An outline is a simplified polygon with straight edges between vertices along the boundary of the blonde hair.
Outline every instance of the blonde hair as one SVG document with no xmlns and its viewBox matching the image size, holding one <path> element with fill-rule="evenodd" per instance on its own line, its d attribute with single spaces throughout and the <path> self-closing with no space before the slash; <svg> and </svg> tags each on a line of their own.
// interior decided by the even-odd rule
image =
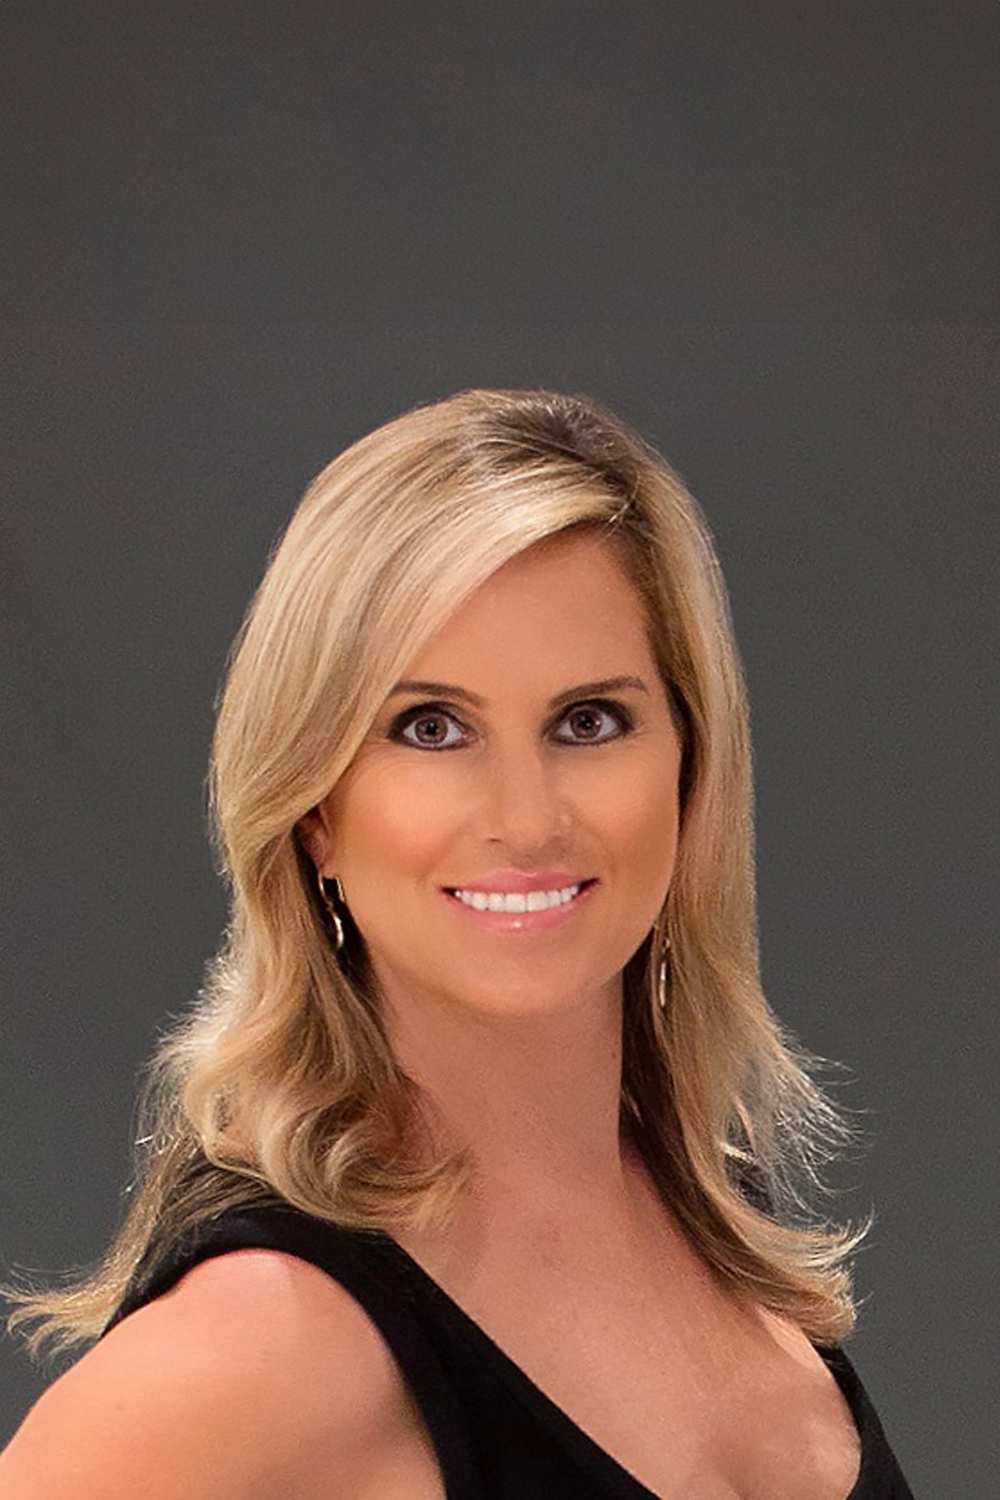
<svg viewBox="0 0 1000 1500">
<path fill-rule="evenodd" d="M 124 1226 L 97 1272 L 60 1291 L 19 1293 L 12 1323 L 33 1321 L 31 1340 L 64 1346 L 99 1335 L 137 1272 L 199 1221 L 230 1206 L 283 1201 L 342 1225 L 388 1229 L 445 1220 L 476 1168 L 467 1151 L 444 1155 L 428 1139 L 419 1091 L 398 1066 L 388 1045 L 359 933 L 337 955 L 296 826 L 347 769 L 395 681 L 461 602 L 505 562 L 537 542 L 571 528 L 600 528 L 646 604 L 652 646 L 683 732 L 681 823 L 676 867 L 666 907 L 624 973 L 622 1122 L 655 1184 L 706 1261 L 737 1292 L 793 1320 L 820 1342 L 841 1336 L 854 1318 L 846 1258 L 859 1236 L 808 1216 L 808 1190 L 844 1127 L 769 1011 L 759 983 L 754 890 L 750 756 L 744 688 L 718 562 L 698 507 L 662 460 L 611 414 L 589 400 L 539 391 L 470 391 L 402 415 L 348 448 L 310 485 L 268 568 L 234 647 L 217 721 L 211 782 L 213 825 L 231 894 L 230 929 L 194 1009 L 163 1043 L 150 1067 L 136 1185 Z"/>
</svg>

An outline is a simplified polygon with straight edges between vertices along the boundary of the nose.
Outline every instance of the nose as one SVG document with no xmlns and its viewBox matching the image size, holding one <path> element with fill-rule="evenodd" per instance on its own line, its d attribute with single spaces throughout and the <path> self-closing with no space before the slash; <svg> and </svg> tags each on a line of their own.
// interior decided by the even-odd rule
<svg viewBox="0 0 1000 1500">
<path fill-rule="evenodd" d="M 567 829 L 571 820 L 570 808 L 556 768 L 541 746 L 530 747 L 522 746 L 494 747 L 484 771 L 483 817 L 486 835 L 491 842 L 502 843 L 517 862 L 518 855 L 526 862 L 554 843 Z"/>
</svg>

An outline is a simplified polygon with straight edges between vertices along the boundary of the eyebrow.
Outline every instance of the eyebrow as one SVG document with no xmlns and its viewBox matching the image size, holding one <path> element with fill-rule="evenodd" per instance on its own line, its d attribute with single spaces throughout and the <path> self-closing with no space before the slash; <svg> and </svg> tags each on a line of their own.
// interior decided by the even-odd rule
<svg viewBox="0 0 1000 1500">
<path fill-rule="evenodd" d="M 593 697 L 625 689 L 631 689 L 648 694 L 650 690 L 642 679 L 629 674 L 578 685 L 559 693 L 550 700 L 549 708 L 557 708 L 574 700 Z M 457 699 L 481 710 L 485 705 L 485 699 L 456 685 L 420 680 L 402 680 L 396 684 L 389 694 L 389 698 L 403 694 L 414 694 Z"/>
</svg>

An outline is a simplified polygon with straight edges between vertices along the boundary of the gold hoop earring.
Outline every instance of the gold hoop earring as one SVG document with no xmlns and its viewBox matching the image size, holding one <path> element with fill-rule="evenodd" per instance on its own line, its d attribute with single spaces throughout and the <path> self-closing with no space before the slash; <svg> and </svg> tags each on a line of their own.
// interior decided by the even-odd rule
<svg viewBox="0 0 1000 1500">
<path fill-rule="evenodd" d="M 667 1007 L 667 984 L 669 969 L 669 958 L 671 946 L 671 941 L 669 937 L 664 938 L 664 954 L 659 966 L 657 995 L 660 1012 L 665 1012 Z"/>
<path fill-rule="evenodd" d="M 343 922 L 333 900 L 327 892 L 322 872 L 317 868 L 317 882 L 322 901 L 331 919 L 334 929 L 334 946 L 336 951 L 341 951 L 345 941 L 345 935 Z M 342 888 L 338 877 L 334 876 L 333 883 L 335 887 L 337 900 L 345 906 Z"/>
</svg>

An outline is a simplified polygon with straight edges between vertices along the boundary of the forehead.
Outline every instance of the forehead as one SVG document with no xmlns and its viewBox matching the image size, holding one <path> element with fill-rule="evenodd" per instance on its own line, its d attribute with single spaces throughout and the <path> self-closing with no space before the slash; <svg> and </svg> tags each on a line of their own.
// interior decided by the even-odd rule
<svg viewBox="0 0 1000 1500">
<path fill-rule="evenodd" d="M 535 680 L 545 683 L 578 672 L 581 680 L 652 667 L 646 608 L 608 541 L 593 532 L 560 534 L 536 544 L 500 567 L 455 611 L 435 637 L 410 663 L 406 676 L 459 682 L 461 673 L 506 680 Z"/>
</svg>

